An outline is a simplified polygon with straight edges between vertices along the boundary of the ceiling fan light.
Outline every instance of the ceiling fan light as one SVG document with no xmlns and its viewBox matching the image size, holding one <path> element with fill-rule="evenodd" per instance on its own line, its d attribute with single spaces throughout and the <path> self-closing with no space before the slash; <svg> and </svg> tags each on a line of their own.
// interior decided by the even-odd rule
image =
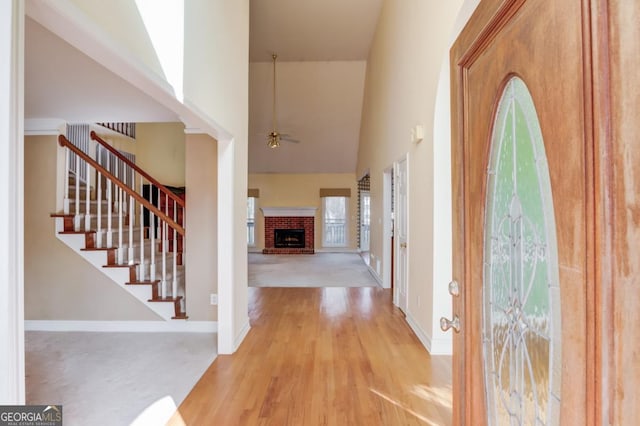
<svg viewBox="0 0 640 426">
<path fill-rule="evenodd" d="M 279 147 L 280 145 L 278 138 L 272 137 L 270 137 L 268 141 L 268 147 L 273 149 Z"/>
</svg>

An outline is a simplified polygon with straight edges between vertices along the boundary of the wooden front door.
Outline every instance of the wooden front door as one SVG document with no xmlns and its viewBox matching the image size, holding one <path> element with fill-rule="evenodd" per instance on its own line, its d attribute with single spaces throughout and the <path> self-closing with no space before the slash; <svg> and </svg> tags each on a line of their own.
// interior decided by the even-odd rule
<svg viewBox="0 0 640 426">
<path fill-rule="evenodd" d="M 590 100 L 589 47 L 587 2 L 577 0 L 483 0 L 452 49 L 452 160 L 454 211 L 454 278 L 460 285 L 460 295 L 453 298 L 453 312 L 460 318 L 460 332 L 455 334 L 453 370 L 454 424 L 498 424 L 525 425 L 590 424 L 593 420 L 593 311 L 588 309 L 593 288 L 593 243 L 590 233 L 592 198 L 592 144 L 590 133 Z"/>
</svg>

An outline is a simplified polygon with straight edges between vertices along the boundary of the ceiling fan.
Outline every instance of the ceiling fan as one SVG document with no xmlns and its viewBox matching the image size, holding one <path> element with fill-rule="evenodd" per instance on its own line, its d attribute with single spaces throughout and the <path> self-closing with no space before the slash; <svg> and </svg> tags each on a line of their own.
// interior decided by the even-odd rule
<svg viewBox="0 0 640 426">
<path fill-rule="evenodd" d="M 273 65 L 273 88 L 272 131 L 268 135 L 267 146 L 271 148 L 277 148 L 280 146 L 280 142 L 283 141 L 294 143 L 299 143 L 300 141 L 296 139 L 290 138 L 288 134 L 279 133 L 277 129 L 276 97 L 276 65 L 277 55 L 272 53 Z"/>
</svg>

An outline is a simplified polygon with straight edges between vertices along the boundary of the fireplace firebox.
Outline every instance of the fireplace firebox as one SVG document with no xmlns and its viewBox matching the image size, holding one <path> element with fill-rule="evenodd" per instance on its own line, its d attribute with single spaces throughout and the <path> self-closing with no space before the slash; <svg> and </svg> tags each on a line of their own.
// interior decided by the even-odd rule
<svg viewBox="0 0 640 426">
<path fill-rule="evenodd" d="M 274 248 L 305 248 L 305 229 L 274 229 Z"/>
</svg>

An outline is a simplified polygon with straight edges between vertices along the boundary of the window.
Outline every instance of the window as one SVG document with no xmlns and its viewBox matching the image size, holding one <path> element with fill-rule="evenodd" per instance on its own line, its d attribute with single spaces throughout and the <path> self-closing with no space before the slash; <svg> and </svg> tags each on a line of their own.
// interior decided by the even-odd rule
<svg viewBox="0 0 640 426">
<path fill-rule="evenodd" d="M 347 243 L 347 197 L 336 196 L 323 197 L 323 245 L 326 247 L 346 247 Z"/>
<path fill-rule="evenodd" d="M 248 246 L 255 246 L 255 211 L 256 197 L 247 197 L 247 240 Z"/>
</svg>

